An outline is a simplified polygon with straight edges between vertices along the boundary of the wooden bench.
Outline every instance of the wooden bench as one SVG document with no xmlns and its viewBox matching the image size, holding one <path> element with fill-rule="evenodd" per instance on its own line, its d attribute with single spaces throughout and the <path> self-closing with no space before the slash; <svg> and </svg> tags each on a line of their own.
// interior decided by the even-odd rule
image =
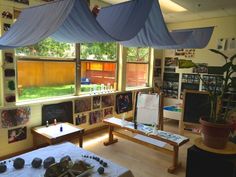
<svg viewBox="0 0 236 177">
<path fill-rule="evenodd" d="M 126 121 L 124 121 L 120 119 L 112 117 L 113 118 L 107 118 L 102 121 L 108 125 L 109 125 L 109 134 L 108 141 L 103 143 L 106 146 L 117 142 L 119 140 L 114 138 L 114 135 L 124 138 L 133 142 L 135 142 L 144 145 L 148 147 L 172 156 L 172 166 L 168 168 L 168 172 L 173 174 L 180 164 L 178 161 L 178 157 L 179 147 L 189 141 L 189 139 L 185 137 L 179 135 L 164 131 L 159 130 L 155 131 L 154 132 L 152 127 L 151 127 L 140 124 L 137 127 L 137 129 L 134 129 L 134 123 Z M 136 136 L 133 137 L 125 134 L 117 130 L 127 130 L 137 135 L 141 135 L 145 137 L 151 138 L 153 140 L 157 140 L 161 142 L 165 143 L 169 145 L 173 148 L 172 150 L 167 148 L 165 147 L 167 146 L 158 146 L 154 144 L 147 141 L 145 141 L 141 139 Z M 115 130 L 116 127 L 118 129 L 116 130 Z"/>
</svg>

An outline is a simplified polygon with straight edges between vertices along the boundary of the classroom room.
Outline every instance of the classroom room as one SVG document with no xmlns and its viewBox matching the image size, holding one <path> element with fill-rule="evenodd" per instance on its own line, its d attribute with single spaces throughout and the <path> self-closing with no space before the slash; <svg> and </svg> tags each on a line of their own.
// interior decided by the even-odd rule
<svg viewBox="0 0 236 177">
<path fill-rule="evenodd" d="M 101 176 L 118 177 L 236 177 L 236 29 L 236 1 L 232 0 L 221 1 L 217 0 L 200 1 L 188 0 L 0 0 L 0 171 L 0 177 L 79 177 L 86 176 L 97 177 Z"/>
</svg>

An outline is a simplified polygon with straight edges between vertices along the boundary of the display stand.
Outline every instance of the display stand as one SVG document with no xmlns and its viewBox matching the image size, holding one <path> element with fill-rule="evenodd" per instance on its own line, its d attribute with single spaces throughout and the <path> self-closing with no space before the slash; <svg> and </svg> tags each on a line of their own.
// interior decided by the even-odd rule
<svg viewBox="0 0 236 177">
<path fill-rule="evenodd" d="M 222 150 L 210 148 L 204 145 L 202 142 L 201 138 L 199 138 L 195 140 L 195 145 L 191 147 L 188 149 L 187 158 L 186 177 L 218 177 L 235 177 L 236 175 L 236 145 L 232 143 L 228 143 L 225 149 L 220 149 Z"/>
</svg>

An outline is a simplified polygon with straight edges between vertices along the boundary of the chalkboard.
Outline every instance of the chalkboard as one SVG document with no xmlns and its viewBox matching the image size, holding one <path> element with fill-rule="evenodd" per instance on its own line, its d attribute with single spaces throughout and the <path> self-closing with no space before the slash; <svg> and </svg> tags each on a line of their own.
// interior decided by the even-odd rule
<svg viewBox="0 0 236 177">
<path fill-rule="evenodd" d="M 55 104 L 47 105 L 43 105 L 42 110 L 42 125 L 46 125 L 46 121 L 48 121 L 50 125 L 51 124 L 54 122 L 54 118 L 55 120 L 56 118 L 57 122 L 68 122 L 73 123 L 73 114 L 72 109 L 73 109 L 71 100 L 70 102 L 66 102 Z"/>
<path fill-rule="evenodd" d="M 199 120 L 201 116 L 209 116 L 210 112 L 210 108 L 209 95 L 207 92 L 191 90 L 185 90 L 184 93 L 184 97 L 183 104 L 184 102 L 183 109 L 183 122 L 194 123 L 199 123 Z"/>
</svg>

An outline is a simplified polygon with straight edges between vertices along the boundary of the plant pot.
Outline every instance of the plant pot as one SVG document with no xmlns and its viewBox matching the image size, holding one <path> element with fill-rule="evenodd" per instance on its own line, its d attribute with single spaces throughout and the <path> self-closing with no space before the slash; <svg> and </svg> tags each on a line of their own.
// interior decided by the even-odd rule
<svg viewBox="0 0 236 177">
<path fill-rule="evenodd" d="M 228 141 L 230 132 L 232 125 L 232 123 L 228 122 L 224 124 L 213 123 L 206 121 L 201 118 L 200 121 L 202 127 L 201 132 L 204 144 L 209 147 L 219 149 L 223 149 L 225 148 Z"/>
</svg>

